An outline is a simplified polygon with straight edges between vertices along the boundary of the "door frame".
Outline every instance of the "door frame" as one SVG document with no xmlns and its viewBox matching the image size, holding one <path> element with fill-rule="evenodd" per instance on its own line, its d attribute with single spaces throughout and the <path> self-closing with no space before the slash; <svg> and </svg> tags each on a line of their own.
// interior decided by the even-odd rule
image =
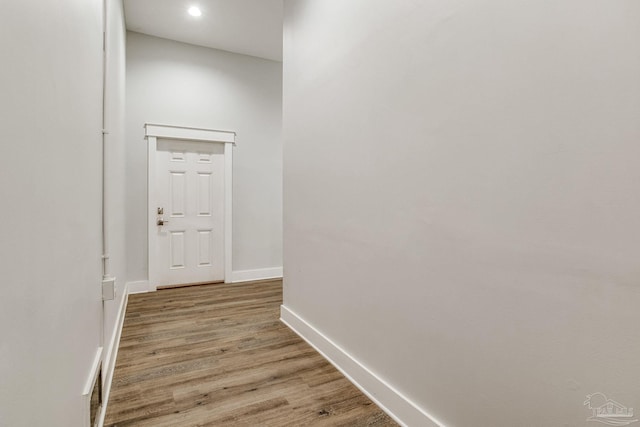
<svg viewBox="0 0 640 427">
<path fill-rule="evenodd" d="M 157 213 L 155 211 L 157 204 L 156 165 L 157 139 L 166 139 L 215 143 L 224 143 L 224 149 L 224 242 L 224 283 L 232 283 L 232 208 L 233 148 L 236 144 L 235 141 L 236 133 L 232 131 L 227 131 L 161 124 L 145 123 L 145 137 L 148 143 L 148 160 L 147 164 L 148 180 L 147 214 L 148 222 L 148 265 L 149 287 L 154 292 L 157 288 L 157 280 L 159 276 L 157 261 L 155 251 L 157 247 L 156 224 Z"/>
</svg>

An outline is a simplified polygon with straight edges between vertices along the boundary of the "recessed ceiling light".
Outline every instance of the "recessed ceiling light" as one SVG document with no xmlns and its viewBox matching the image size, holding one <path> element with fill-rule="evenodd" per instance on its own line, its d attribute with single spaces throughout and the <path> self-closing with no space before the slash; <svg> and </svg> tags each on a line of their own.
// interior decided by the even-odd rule
<svg viewBox="0 0 640 427">
<path fill-rule="evenodd" d="M 201 10 L 198 7 L 194 6 L 193 6 L 188 9 L 188 13 L 192 16 L 197 17 L 201 16 L 202 14 Z"/>
</svg>

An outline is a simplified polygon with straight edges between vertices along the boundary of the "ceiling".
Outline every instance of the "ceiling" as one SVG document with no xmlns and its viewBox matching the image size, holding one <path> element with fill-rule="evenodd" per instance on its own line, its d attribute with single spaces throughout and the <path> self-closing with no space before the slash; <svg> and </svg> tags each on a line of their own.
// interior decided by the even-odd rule
<svg viewBox="0 0 640 427">
<path fill-rule="evenodd" d="M 128 30 L 187 43 L 259 57 L 282 62 L 282 9 L 283 0 L 124 0 L 126 24 Z M 197 17 L 190 16 L 186 11 L 192 6 L 199 6 L 203 16 Z"/>
</svg>

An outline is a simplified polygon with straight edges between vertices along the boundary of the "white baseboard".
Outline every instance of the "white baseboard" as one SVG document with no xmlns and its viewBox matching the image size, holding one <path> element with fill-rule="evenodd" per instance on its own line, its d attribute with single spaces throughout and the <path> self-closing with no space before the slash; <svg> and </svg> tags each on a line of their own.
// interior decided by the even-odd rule
<svg viewBox="0 0 640 427">
<path fill-rule="evenodd" d="M 83 413 L 84 422 L 87 426 L 91 425 L 90 415 L 91 399 L 91 395 L 95 385 L 97 380 L 99 380 L 98 375 L 100 368 L 100 364 L 102 360 L 103 347 L 98 347 L 94 360 L 91 366 L 89 374 L 82 394 L 84 406 Z"/>
<path fill-rule="evenodd" d="M 129 294 L 143 293 L 155 291 L 155 288 L 152 289 L 150 286 L 149 281 L 145 280 L 144 281 L 140 281 L 130 282 L 127 283 L 128 293 Z"/>
<path fill-rule="evenodd" d="M 252 270 L 248 270 L 232 271 L 232 283 L 240 282 L 260 280 L 268 279 L 281 278 L 283 275 L 283 267 L 273 267 L 275 268 L 256 269 Z"/>
<path fill-rule="evenodd" d="M 102 410 L 97 425 L 99 427 L 103 427 L 106 414 L 117 356 L 121 334 L 125 317 L 126 309 L 128 302 L 128 297 L 131 292 L 131 285 L 142 287 L 134 284 L 143 282 L 130 282 L 125 285 L 123 293 L 124 294 L 116 316 L 116 323 L 109 343 L 109 347 L 104 359 L 103 368 L 103 373 L 104 377 Z M 145 291 L 139 291 L 134 293 L 147 292 Z"/>
<path fill-rule="evenodd" d="M 287 307 L 282 304 L 281 309 L 281 321 L 313 347 L 340 371 L 348 379 L 400 425 L 410 427 L 418 426 L 429 427 L 444 427 L 444 425 L 379 377 L 365 366 Z"/>
</svg>

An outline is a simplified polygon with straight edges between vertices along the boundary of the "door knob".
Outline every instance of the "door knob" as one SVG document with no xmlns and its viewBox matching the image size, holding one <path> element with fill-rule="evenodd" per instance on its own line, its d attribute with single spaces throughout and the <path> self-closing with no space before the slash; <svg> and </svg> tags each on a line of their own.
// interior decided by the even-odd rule
<svg viewBox="0 0 640 427">
<path fill-rule="evenodd" d="M 159 226 L 163 226 L 164 224 L 170 222 L 166 220 L 164 220 L 160 218 L 160 219 L 157 220 L 157 225 Z"/>
</svg>

